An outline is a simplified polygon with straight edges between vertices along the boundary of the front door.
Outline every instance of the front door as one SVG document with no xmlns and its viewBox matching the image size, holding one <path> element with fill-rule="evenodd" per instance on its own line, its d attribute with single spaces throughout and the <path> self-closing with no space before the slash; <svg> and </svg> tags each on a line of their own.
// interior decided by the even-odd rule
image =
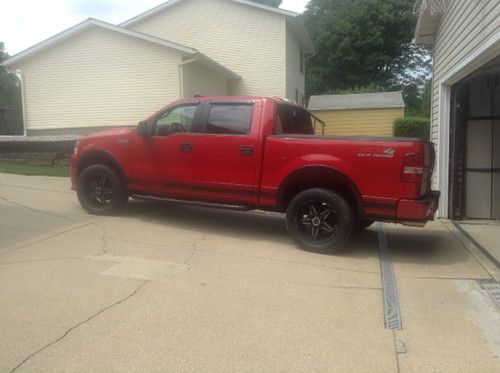
<svg viewBox="0 0 500 373">
<path fill-rule="evenodd" d="M 166 194 L 170 196 L 187 197 L 191 196 L 187 187 L 194 182 L 195 174 L 195 152 L 196 132 L 202 105 L 198 102 L 183 104 L 169 108 L 155 117 L 153 124 L 152 135 L 145 138 L 139 138 L 141 151 L 137 155 L 141 164 L 140 174 L 133 178 L 137 184 L 134 189 L 151 192 L 155 194 Z"/>
</svg>

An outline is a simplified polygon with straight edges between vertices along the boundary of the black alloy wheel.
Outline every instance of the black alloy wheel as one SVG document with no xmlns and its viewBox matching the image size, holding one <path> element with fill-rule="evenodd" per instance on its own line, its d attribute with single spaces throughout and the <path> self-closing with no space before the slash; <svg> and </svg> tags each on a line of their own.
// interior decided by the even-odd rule
<svg viewBox="0 0 500 373">
<path fill-rule="evenodd" d="M 333 251 L 342 247 L 349 237 L 353 229 L 354 222 L 352 210 L 349 204 L 343 196 L 333 191 L 321 188 L 315 188 L 306 190 L 300 193 L 293 198 L 287 210 L 287 228 L 292 237 L 297 241 L 300 246 L 308 250 L 317 251 L 322 251 L 326 250 Z"/>
<path fill-rule="evenodd" d="M 337 230 L 337 217 L 333 206 L 326 202 L 322 202 L 311 200 L 309 200 L 304 202 L 295 217 L 295 223 L 296 227 L 303 235 L 308 236 L 308 234 L 313 241 L 320 243 L 335 237 Z"/>
<path fill-rule="evenodd" d="M 103 165 L 93 165 L 84 169 L 78 179 L 77 192 L 80 203 L 87 211 L 93 214 L 102 215 L 111 214 L 123 206 L 128 199 L 128 195 L 125 190 L 116 172 L 107 166 Z"/>
</svg>

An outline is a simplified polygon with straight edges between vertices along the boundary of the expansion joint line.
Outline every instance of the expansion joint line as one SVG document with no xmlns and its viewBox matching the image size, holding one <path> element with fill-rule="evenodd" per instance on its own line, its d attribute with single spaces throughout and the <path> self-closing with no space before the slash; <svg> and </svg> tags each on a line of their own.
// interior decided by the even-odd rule
<svg viewBox="0 0 500 373">
<path fill-rule="evenodd" d="M 383 299 L 385 327 L 389 329 L 402 329 L 402 324 L 399 303 L 395 278 L 393 270 L 391 256 L 388 248 L 386 232 L 383 223 L 378 222 L 377 226 L 379 242 L 379 251 Z"/>
</svg>

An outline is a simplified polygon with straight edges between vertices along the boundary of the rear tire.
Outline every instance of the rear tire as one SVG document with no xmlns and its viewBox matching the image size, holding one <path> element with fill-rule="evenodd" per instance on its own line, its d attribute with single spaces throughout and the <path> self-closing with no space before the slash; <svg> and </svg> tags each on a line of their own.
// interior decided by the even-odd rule
<svg viewBox="0 0 500 373">
<path fill-rule="evenodd" d="M 286 224 L 288 232 L 297 243 L 304 249 L 314 251 L 335 251 L 341 248 L 349 238 L 353 230 L 354 222 L 354 215 L 351 207 L 345 198 L 340 194 L 330 190 L 321 188 L 312 188 L 304 191 L 296 195 L 292 200 L 287 209 Z"/>
<path fill-rule="evenodd" d="M 98 164 L 99 165 L 92 165 L 84 169 L 79 176 L 77 184 L 77 193 L 78 199 L 82 207 L 90 213 L 97 215 L 109 215 L 114 213 L 124 206 L 128 199 L 128 194 L 121 181 L 119 176 L 114 170 L 107 166 Z"/>
</svg>

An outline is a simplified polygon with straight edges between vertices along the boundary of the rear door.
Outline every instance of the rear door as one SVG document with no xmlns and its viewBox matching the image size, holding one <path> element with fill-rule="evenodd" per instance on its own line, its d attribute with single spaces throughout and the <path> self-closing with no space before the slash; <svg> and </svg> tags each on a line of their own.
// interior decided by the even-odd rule
<svg viewBox="0 0 500 373">
<path fill-rule="evenodd" d="M 205 103 L 199 130 L 196 141 L 196 148 L 195 161 L 197 170 L 196 181 L 208 199 L 221 202 L 228 201 L 249 204 L 257 204 L 258 196 L 258 165 L 262 152 L 259 139 L 261 120 L 262 105 L 260 101 L 249 100 L 237 101 L 209 101 Z"/>
</svg>

